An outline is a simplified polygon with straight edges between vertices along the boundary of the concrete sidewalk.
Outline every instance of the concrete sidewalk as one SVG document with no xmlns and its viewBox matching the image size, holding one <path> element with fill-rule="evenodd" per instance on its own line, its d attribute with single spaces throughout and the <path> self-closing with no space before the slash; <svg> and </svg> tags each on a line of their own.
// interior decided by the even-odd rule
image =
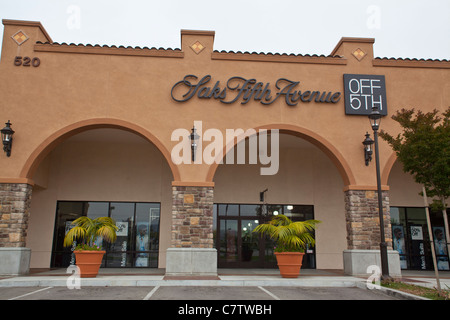
<svg viewBox="0 0 450 320">
<path fill-rule="evenodd" d="M 345 275 L 342 270 L 302 270 L 300 276 L 294 279 L 281 278 L 278 269 L 218 269 L 218 277 L 166 277 L 164 269 L 121 269 L 105 268 L 100 270 L 99 275 L 95 278 L 81 278 L 81 286 L 281 286 L 314 287 L 367 287 L 367 277 L 357 277 Z M 51 287 L 66 286 L 71 279 L 71 273 L 66 273 L 66 269 L 58 269 L 54 270 L 31 270 L 30 274 L 18 276 L 0 278 L 0 287 Z M 436 286 L 434 271 L 421 271 L 403 270 L 401 281 L 431 288 Z M 441 289 L 450 289 L 450 271 L 439 271 Z"/>
</svg>

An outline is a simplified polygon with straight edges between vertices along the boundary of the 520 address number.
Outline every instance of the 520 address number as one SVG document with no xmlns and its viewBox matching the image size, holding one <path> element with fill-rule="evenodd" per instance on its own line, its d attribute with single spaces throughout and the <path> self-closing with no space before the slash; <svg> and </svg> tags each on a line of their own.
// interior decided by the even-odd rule
<svg viewBox="0 0 450 320">
<path fill-rule="evenodd" d="M 23 66 L 27 67 L 31 66 L 35 67 L 39 67 L 40 63 L 40 59 L 36 57 L 32 58 L 28 57 L 16 56 L 14 60 L 14 65 L 17 66 Z"/>
</svg>

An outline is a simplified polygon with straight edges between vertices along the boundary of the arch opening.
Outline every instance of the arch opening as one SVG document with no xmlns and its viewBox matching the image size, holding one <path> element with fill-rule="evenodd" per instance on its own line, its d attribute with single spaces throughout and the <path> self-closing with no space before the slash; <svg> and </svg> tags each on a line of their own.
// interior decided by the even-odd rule
<svg viewBox="0 0 450 320">
<path fill-rule="evenodd" d="M 323 139 L 307 131 L 281 129 L 279 135 L 279 171 L 273 175 L 261 175 L 260 170 L 266 164 L 236 164 L 225 163 L 216 166 L 212 180 L 214 184 L 214 203 L 215 219 L 213 226 L 216 236 L 215 243 L 218 250 L 218 259 L 219 267 L 260 268 L 276 267 L 273 251 L 274 244 L 254 236 L 251 231 L 259 224 L 267 222 L 274 214 L 284 214 L 295 220 L 317 219 L 322 221 L 316 232 L 316 248 L 310 248 L 304 262 L 304 267 L 323 269 L 342 269 L 342 252 L 347 248 L 346 231 L 345 206 L 342 187 L 352 183 L 353 179 L 351 172 L 344 164 L 336 165 L 337 159 L 342 159 L 334 148 L 329 148 Z M 245 144 L 246 157 L 249 157 L 249 144 L 246 138 L 233 146 L 227 146 L 226 151 L 229 152 L 233 147 L 235 157 L 239 144 Z"/>
<path fill-rule="evenodd" d="M 115 244 L 104 244 L 107 251 L 103 263 L 104 267 L 165 267 L 165 250 L 170 244 L 171 203 L 172 199 L 171 184 L 178 171 L 173 169 L 163 146 L 149 133 L 127 123 L 112 121 L 100 122 L 96 119 L 95 123 L 79 123 L 60 130 L 51 136 L 36 149 L 23 171 L 24 176 L 34 179 L 33 191 L 26 243 L 34 253 L 31 260 L 31 268 L 65 267 L 70 261 L 71 249 L 62 247 L 62 241 L 71 221 L 82 214 L 94 218 L 98 216 L 111 216 L 121 229 Z M 139 248 L 138 237 L 143 225 L 145 229 L 145 240 Z"/>
</svg>

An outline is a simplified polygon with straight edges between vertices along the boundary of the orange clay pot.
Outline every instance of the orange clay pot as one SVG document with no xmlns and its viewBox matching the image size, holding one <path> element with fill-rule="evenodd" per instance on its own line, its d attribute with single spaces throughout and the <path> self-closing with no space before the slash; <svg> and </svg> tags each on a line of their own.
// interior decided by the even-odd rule
<svg viewBox="0 0 450 320">
<path fill-rule="evenodd" d="M 284 278 L 298 278 L 302 264 L 304 253 L 298 252 L 275 252 L 276 257 L 281 276 Z"/>
<path fill-rule="evenodd" d="M 105 251 L 97 251 L 75 250 L 76 264 L 80 270 L 80 278 L 92 278 L 97 276 L 102 260 Z"/>
</svg>

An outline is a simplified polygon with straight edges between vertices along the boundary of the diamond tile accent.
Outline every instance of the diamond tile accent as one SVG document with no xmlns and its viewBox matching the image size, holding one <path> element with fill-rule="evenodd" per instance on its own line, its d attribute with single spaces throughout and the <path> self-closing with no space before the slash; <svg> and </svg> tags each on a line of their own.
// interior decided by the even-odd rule
<svg viewBox="0 0 450 320">
<path fill-rule="evenodd" d="M 352 53 L 358 61 L 360 61 L 365 57 L 366 53 L 359 48 L 357 49 L 353 52 Z"/>
<path fill-rule="evenodd" d="M 19 46 L 23 44 L 25 41 L 29 39 L 29 38 L 23 31 L 19 31 L 13 35 L 12 38 Z"/>
<path fill-rule="evenodd" d="M 205 45 L 204 47 L 199 41 L 197 41 L 192 45 L 190 46 L 193 51 L 197 54 L 198 54 L 205 49 Z"/>
</svg>

